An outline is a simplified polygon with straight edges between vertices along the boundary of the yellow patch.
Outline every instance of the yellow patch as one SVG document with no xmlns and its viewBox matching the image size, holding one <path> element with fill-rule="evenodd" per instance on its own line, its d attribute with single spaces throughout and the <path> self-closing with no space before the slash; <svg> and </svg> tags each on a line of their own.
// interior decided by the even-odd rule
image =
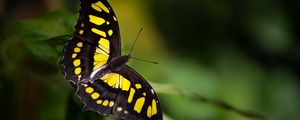
<svg viewBox="0 0 300 120">
<path fill-rule="evenodd" d="M 151 93 L 154 94 L 155 93 L 153 89 L 151 89 Z"/>
<path fill-rule="evenodd" d="M 109 13 L 109 9 L 100 1 L 96 2 L 98 3 L 93 3 L 97 5 L 96 6 L 100 7 L 101 9 L 108 13 Z"/>
<path fill-rule="evenodd" d="M 125 78 L 121 75 L 116 73 L 110 73 L 105 75 L 100 79 L 102 80 L 110 86 L 117 89 L 119 88 L 125 91 L 128 91 L 130 87 L 131 84 L 129 80 Z"/>
<path fill-rule="evenodd" d="M 80 65 L 81 63 L 80 59 L 77 59 L 73 61 L 73 65 L 76 67 Z"/>
<path fill-rule="evenodd" d="M 91 15 L 89 15 L 89 21 L 97 25 L 101 25 L 106 22 L 105 21 L 103 18 L 97 16 Z"/>
<path fill-rule="evenodd" d="M 79 47 L 83 47 L 83 43 L 82 42 L 78 42 L 77 45 Z"/>
<path fill-rule="evenodd" d="M 84 32 L 84 30 L 80 30 L 79 33 L 81 36 Z"/>
<path fill-rule="evenodd" d="M 129 104 L 130 103 L 132 102 L 135 91 L 135 89 L 133 88 L 131 88 L 130 91 L 130 92 L 127 100 Z"/>
<path fill-rule="evenodd" d="M 143 96 L 146 96 L 146 93 L 144 91 Z"/>
<path fill-rule="evenodd" d="M 106 74 L 101 78 L 100 79 L 107 83 L 108 80 L 110 79 L 113 74 L 114 73 L 109 73 L 107 74 Z"/>
<path fill-rule="evenodd" d="M 103 106 L 107 106 L 109 102 L 107 101 L 109 100 L 105 100 L 102 104 Z"/>
<path fill-rule="evenodd" d="M 142 98 L 137 99 L 136 104 L 135 102 L 134 110 L 139 113 L 141 112 L 143 106 L 145 101 L 145 97 L 140 97 Z"/>
<path fill-rule="evenodd" d="M 117 21 L 117 19 L 114 15 L 113 17 L 114 21 Z"/>
<path fill-rule="evenodd" d="M 77 56 L 76 52 L 75 54 L 74 52 L 72 55 L 72 58 L 76 58 Z"/>
<path fill-rule="evenodd" d="M 125 109 L 124 114 L 128 114 L 128 110 L 127 112 Z"/>
<path fill-rule="evenodd" d="M 92 28 L 91 31 L 94 32 L 94 33 L 104 37 L 106 37 L 106 33 L 103 31 L 99 30 L 95 28 Z"/>
<path fill-rule="evenodd" d="M 142 88 L 141 84 L 135 84 L 135 87 L 138 89 Z"/>
<path fill-rule="evenodd" d="M 152 116 L 151 111 L 151 109 L 152 111 L 151 106 L 148 106 L 147 112 L 147 116 L 150 118 Z"/>
<path fill-rule="evenodd" d="M 107 61 L 108 60 L 108 56 L 107 56 L 103 54 L 99 53 L 95 55 L 94 56 L 94 66 L 93 70 L 94 70 L 104 65 Z"/>
<path fill-rule="evenodd" d="M 88 85 L 86 84 L 81 84 L 85 87 L 88 87 Z M 80 76 L 81 76 L 81 75 L 80 74 Z"/>
<path fill-rule="evenodd" d="M 122 85 L 122 90 L 127 91 L 129 90 L 130 86 L 131 82 L 130 84 L 130 81 L 122 76 L 121 75 Z"/>
<path fill-rule="evenodd" d="M 92 3 L 91 6 L 94 10 L 101 12 L 102 12 L 102 9 L 98 6 L 96 4 Z"/>
<path fill-rule="evenodd" d="M 114 101 L 110 101 L 109 105 L 111 108 L 114 104 Z"/>
<path fill-rule="evenodd" d="M 90 94 L 95 90 L 91 87 L 87 87 L 85 90 L 86 93 Z"/>
<path fill-rule="evenodd" d="M 107 83 L 109 86 L 118 88 L 119 85 L 117 85 L 117 82 L 119 82 L 119 74 L 116 74 L 112 73 L 112 76 L 108 79 Z"/>
<path fill-rule="evenodd" d="M 92 99 L 98 99 L 100 96 L 100 94 L 96 92 L 95 92 L 91 94 Z"/>
<path fill-rule="evenodd" d="M 81 69 L 82 68 L 78 67 L 76 68 L 75 69 L 75 74 L 77 75 L 81 73 Z"/>
<path fill-rule="evenodd" d="M 75 49 L 74 47 L 74 52 L 78 53 L 82 50 L 78 47 L 76 47 Z"/>
<path fill-rule="evenodd" d="M 117 111 L 122 111 L 122 107 L 117 107 Z"/>
<path fill-rule="evenodd" d="M 110 29 L 108 32 L 108 34 L 110 37 L 113 33 L 113 30 Z"/>
<path fill-rule="evenodd" d="M 152 116 L 156 114 L 157 114 L 157 107 L 156 102 L 153 98 L 152 103 Z"/>
<path fill-rule="evenodd" d="M 83 24 L 82 22 L 81 27 L 84 27 L 84 23 Z"/>
<path fill-rule="evenodd" d="M 108 25 L 111 23 L 108 21 L 105 23 Z"/>
<path fill-rule="evenodd" d="M 97 104 L 101 104 L 102 102 L 102 100 L 97 100 L 96 102 Z"/>
<path fill-rule="evenodd" d="M 99 48 L 105 52 L 105 53 L 109 53 L 110 45 L 110 44 L 109 40 L 108 40 L 104 38 L 100 38 L 99 43 L 98 41 L 99 47 Z"/>
</svg>

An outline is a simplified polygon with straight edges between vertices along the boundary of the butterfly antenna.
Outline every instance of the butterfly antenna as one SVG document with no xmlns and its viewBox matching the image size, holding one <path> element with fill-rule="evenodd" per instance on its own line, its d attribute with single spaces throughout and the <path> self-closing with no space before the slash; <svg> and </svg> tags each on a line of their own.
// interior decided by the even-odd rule
<svg viewBox="0 0 300 120">
<path fill-rule="evenodd" d="M 131 55 L 131 59 L 134 59 L 140 61 L 149 63 L 158 64 L 158 62 L 146 60 L 144 59 L 133 57 Z"/>
<path fill-rule="evenodd" d="M 133 49 L 137 41 L 139 36 L 143 29 L 143 28 L 142 26 L 137 36 L 136 37 L 136 38 L 129 52 L 129 55 L 131 55 Z"/>
</svg>

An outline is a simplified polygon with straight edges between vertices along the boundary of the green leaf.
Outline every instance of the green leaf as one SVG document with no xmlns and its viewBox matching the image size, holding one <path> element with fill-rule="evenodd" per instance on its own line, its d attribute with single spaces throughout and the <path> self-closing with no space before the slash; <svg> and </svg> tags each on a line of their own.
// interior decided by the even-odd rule
<svg viewBox="0 0 300 120">
<path fill-rule="evenodd" d="M 33 54 L 35 56 L 51 63 L 52 64 L 57 64 L 58 59 L 62 51 L 64 43 L 71 37 L 69 34 L 73 33 L 76 22 L 77 17 L 74 15 L 68 13 L 62 12 L 53 12 L 39 18 L 27 20 L 23 20 L 17 21 L 13 23 L 13 28 L 16 32 L 17 34 L 24 43 L 26 46 Z M 55 36 L 60 36 L 58 37 L 53 37 Z"/>
</svg>

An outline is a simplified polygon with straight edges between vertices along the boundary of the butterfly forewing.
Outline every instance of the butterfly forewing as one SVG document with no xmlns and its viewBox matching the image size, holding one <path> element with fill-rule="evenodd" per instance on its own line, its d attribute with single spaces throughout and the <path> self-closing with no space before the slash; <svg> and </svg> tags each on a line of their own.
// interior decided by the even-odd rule
<svg viewBox="0 0 300 120">
<path fill-rule="evenodd" d="M 67 80 L 71 80 L 75 84 L 82 79 L 89 79 L 92 72 L 103 67 L 107 63 L 113 59 L 120 57 L 121 53 L 121 45 L 119 28 L 116 16 L 106 0 L 97 1 L 99 0 L 81 0 L 80 10 L 80 14 L 79 19 L 75 27 L 74 35 L 72 39 L 68 41 L 65 47 L 65 53 L 60 63 L 64 66 L 64 70 Z"/>
</svg>

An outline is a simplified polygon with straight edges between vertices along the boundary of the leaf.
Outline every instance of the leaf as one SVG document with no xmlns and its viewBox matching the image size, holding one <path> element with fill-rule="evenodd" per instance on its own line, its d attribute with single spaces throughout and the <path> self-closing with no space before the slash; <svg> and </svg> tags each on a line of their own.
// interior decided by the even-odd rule
<svg viewBox="0 0 300 120">
<path fill-rule="evenodd" d="M 35 56 L 53 64 L 57 64 L 58 59 L 62 51 L 64 43 L 72 36 L 68 35 L 72 33 L 74 29 L 74 25 L 76 24 L 76 16 L 68 13 L 62 12 L 53 12 L 41 17 L 28 20 L 23 20 L 17 21 L 13 23 L 13 28 L 16 32 L 25 45 L 33 54 Z M 59 37 L 54 37 L 54 36 L 58 36 Z"/>
</svg>

